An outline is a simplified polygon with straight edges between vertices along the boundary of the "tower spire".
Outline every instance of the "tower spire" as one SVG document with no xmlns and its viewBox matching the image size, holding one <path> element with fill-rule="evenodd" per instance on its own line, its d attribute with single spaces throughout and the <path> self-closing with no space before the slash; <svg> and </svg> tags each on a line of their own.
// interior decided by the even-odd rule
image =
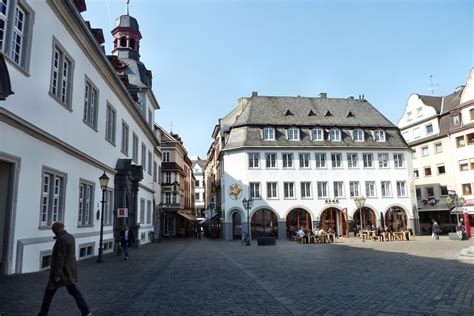
<svg viewBox="0 0 474 316">
<path fill-rule="evenodd" d="M 129 15 L 129 4 L 130 0 L 126 0 L 126 15 Z"/>
</svg>

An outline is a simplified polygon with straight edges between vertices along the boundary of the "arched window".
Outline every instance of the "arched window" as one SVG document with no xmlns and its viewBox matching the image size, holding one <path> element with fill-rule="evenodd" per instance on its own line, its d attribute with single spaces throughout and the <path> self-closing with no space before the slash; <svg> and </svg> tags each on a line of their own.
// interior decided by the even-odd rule
<svg viewBox="0 0 474 316">
<path fill-rule="evenodd" d="M 129 46 L 131 49 L 135 49 L 135 41 L 132 37 L 129 42 Z"/>
<path fill-rule="evenodd" d="M 362 129 L 355 129 L 353 132 L 353 140 L 356 142 L 363 142 L 364 140 L 364 134 Z"/>
<path fill-rule="evenodd" d="M 120 39 L 120 47 L 126 47 L 127 45 L 127 38 L 124 36 L 123 35 Z"/>
<path fill-rule="evenodd" d="M 333 141 L 341 141 L 341 132 L 338 128 L 334 128 L 330 130 L 330 140 Z"/>
</svg>

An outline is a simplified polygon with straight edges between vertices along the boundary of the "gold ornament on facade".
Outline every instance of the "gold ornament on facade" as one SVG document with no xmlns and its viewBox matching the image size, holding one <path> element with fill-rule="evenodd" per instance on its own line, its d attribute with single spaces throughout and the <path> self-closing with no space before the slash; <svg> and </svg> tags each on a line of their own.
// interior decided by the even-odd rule
<svg viewBox="0 0 474 316">
<path fill-rule="evenodd" d="M 229 193 L 228 193 L 230 197 L 231 198 L 235 200 L 239 199 L 241 197 L 242 193 L 242 189 L 239 184 L 235 183 L 229 186 Z"/>
</svg>

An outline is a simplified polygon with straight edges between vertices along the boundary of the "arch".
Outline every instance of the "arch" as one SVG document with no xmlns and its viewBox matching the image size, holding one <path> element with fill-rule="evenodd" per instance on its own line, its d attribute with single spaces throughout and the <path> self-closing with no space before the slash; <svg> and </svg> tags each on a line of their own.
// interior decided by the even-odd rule
<svg viewBox="0 0 474 316">
<path fill-rule="evenodd" d="M 120 47 L 127 47 L 127 40 L 126 36 L 122 36 L 121 38 L 120 36 Z"/>
<path fill-rule="evenodd" d="M 367 230 L 369 225 L 372 225 L 377 227 L 379 223 L 377 223 L 377 218 L 375 210 L 369 206 L 363 206 L 365 207 L 361 208 L 361 213 L 359 213 L 359 209 L 356 209 L 353 216 L 354 224 L 354 229 L 358 231 L 361 226 L 361 214 L 362 216 L 362 230 Z"/>
<path fill-rule="evenodd" d="M 252 214 L 251 221 L 251 232 L 252 238 L 265 237 L 271 237 L 278 238 L 278 218 L 274 211 L 267 208 L 262 208 L 257 210 Z"/>
<path fill-rule="evenodd" d="M 344 213 L 341 209 L 334 207 L 328 207 L 321 212 L 320 219 L 320 227 L 327 231 L 330 227 L 335 231 L 338 236 L 347 235 L 348 222 Z"/>
<path fill-rule="evenodd" d="M 398 206 L 394 206 L 388 208 L 385 213 L 385 225 L 388 227 L 392 227 L 394 231 L 402 231 L 400 230 L 406 231 L 408 228 L 408 218 L 406 210 L 402 207 Z"/>
<path fill-rule="evenodd" d="M 287 237 L 292 236 L 299 228 L 303 227 L 303 229 L 311 231 L 313 227 L 312 228 L 312 223 L 311 216 L 310 212 L 302 208 L 294 208 L 287 214 L 286 219 L 286 223 Z"/>
<path fill-rule="evenodd" d="M 232 238 L 235 239 L 241 239 L 242 237 L 242 220 L 241 213 L 237 211 L 236 211 L 231 214 L 232 225 Z"/>
</svg>

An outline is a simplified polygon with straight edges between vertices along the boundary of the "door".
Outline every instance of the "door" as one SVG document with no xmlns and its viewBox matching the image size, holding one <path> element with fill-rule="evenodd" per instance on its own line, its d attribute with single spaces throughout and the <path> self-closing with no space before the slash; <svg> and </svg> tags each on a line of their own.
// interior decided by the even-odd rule
<svg viewBox="0 0 474 316">
<path fill-rule="evenodd" d="M 238 240 L 242 239 L 242 230 L 241 215 L 239 212 L 235 212 L 232 216 L 233 230 L 233 239 L 237 239 Z"/>
<path fill-rule="evenodd" d="M 9 241 L 8 237 L 10 232 L 9 222 L 11 217 L 12 211 L 11 209 L 12 205 L 13 179 L 13 175 L 14 165 L 8 162 L 0 160 L 0 274 L 4 275 L 7 273 L 8 263 L 8 247 Z"/>
</svg>

